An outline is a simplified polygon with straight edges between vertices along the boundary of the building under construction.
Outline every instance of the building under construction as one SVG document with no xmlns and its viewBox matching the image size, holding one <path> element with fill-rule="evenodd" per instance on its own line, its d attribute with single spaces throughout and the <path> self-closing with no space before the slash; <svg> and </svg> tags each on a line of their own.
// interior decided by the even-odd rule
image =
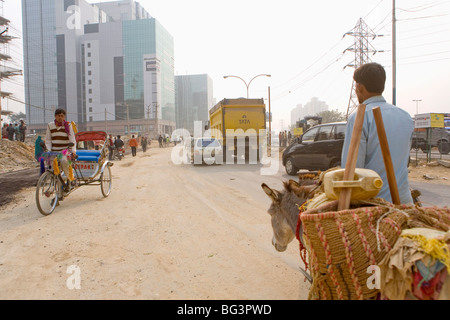
<svg viewBox="0 0 450 320">
<path fill-rule="evenodd" d="M 13 94 L 2 90 L 2 80 L 10 78 L 16 76 L 22 75 L 22 71 L 18 69 L 14 68 L 8 66 L 8 61 L 12 60 L 12 58 L 9 54 L 8 44 L 15 38 L 8 34 L 10 21 L 3 16 L 3 0 L 0 3 L 0 98 L 0 112 L 3 117 L 3 115 L 7 116 L 13 113 L 7 110 L 3 110 L 2 105 L 3 98 L 9 98 Z M 0 126 L 3 127 L 3 124 L 0 119 Z"/>
</svg>

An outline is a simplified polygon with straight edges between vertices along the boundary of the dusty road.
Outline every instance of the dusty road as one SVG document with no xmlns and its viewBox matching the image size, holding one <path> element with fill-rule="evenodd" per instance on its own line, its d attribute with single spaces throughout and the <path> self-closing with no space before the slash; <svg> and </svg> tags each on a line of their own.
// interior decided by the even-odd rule
<svg viewBox="0 0 450 320">
<path fill-rule="evenodd" d="M 152 149 L 146 154 L 139 152 L 136 158 L 129 156 L 121 162 L 117 161 L 113 168 L 113 191 L 109 198 L 103 199 L 99 186 L 83 187 L 62 202 L 52 215 L 45 217 L 38 212 L 34 198 L 34 188 L 23 189 L 13 203 L 0 208 L 0 299 L 251 299 L 306 299 L 309 287 L 297 268 L 301 265 L 296 239 L 285 253 L 277 253 L 271 244 L 272 231 L 267 211 L 270 201 L 260 187 L 262 181 L 280 190 L 283 180 L 282 173 L 272 176 L 260 176 L 260 166 L 208 166 L 174 165 L 171 160 L 171 149 Z"/>
</svg>

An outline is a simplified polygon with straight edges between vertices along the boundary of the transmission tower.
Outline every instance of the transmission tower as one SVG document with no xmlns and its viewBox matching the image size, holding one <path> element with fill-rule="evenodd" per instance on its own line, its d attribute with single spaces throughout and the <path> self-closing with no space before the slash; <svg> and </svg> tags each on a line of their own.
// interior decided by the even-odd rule
<svg viewBox="0 0 450 320">
<path fill-rule="evenodd" d="M 347 67 L 351 67 L 356 69 L 362 65 L 371 62 L 370 56 L 382 51 L 378 51 L 370 44 L 369 39 L 374 40 L 377 36 L 367 25 L 361 17 L 358 22 L 354 28 L 350 31 L 344 34 L 343 38 L 348 35 L 354 37 L 354 43 L 351 47 L 347 48 L 344 52 L 354 52 L 355 57 L 354 61 L 346 65 L 344 69 Z M 357 107 L 359 103 L 356 95 L 355 88 L 355 81 L 353 80 L 347 112 L 346 119 L 354 112 Z"/>
</svg>

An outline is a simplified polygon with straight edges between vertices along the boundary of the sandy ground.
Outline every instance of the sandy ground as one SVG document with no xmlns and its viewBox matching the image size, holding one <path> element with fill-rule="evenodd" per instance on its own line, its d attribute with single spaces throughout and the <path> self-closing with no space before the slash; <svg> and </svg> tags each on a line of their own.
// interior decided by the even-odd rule
<svg viewBox="0 0 450 320">
<path fill-rule="evenodd" d="M 145 155 L 141 151 L 135 159 L 129 156 L 122 161 L 116 161 L 113 169 L 113 191 L 109 198 L 103 198 L 99 186 L 82 187 L 65 199 L 52 215 L 44 217 L 36 209 L 34 188 L 27 188 L 20 192 L 14 202 L 0 208 L 0 299 L 183 299 L 251 299 L 307 299 L 309 286 L 297 268 L 301 265 L 296 239 L 285 253 L 277 253 L 271 244 L 272 230 L 267 212 L 270 201 L 260 187 L 262 182 L 281 188 L 282 179 L 278 176 L 268 177 L 260 176 L 258 168 L 248 170 L 247 166 L 209 166 L 173 165 L 170 156 L 171 149 L 152 149 Z"/>
<path fill-rule="evenodd" d="M 171 160 L 171 149 L 152 148 L 146 155 L 139 151 L 137 158 L 128 157 L 122 161 L 116 161 L 113 169 L 113 191 L 109 198 L 103 198 L 99 186 L 83 187 L 64 200 L 52 215 L 44 217 L 37 210 L 34 197 L 36 189 L 28 187 L 18 193 L 12 202 L 0 208 L 0 299 L 138 299 L 165 300 L 218 299 L 223 300 L 246 299 L 252 300 L 307 299 L 309 286 L 297 268 L 302 265 L 296 239 L 285 253 L 277 253 L 271 244 L 272 230 L 267 212 L 270 201 L 259 186 L 264 182 L 276 189 L 281 189 L 282 181 L 288 180 L 283 167 L 276 176 L 261 176 L 258 167 L 238 166 L 210 166 L 174 165 Z M 410 167 L 410 180 L 450 185 L 450 169 L 440 166 L 432 167 L 420 165 Z M 424 174 L 434 176 L 434 180 L 425 180 Z"/>
</svg>

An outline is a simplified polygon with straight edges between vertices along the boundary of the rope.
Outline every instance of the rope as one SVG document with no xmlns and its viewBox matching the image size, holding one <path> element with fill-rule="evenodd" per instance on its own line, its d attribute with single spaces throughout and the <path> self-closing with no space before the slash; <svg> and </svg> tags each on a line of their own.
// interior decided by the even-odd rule
<svg viewBox="0 0 450 320">
<path fill-rule="evenodd" d="M 298 219 L 297 223 L 296 232 L 296 237 L 299 242 L 299 247 L 301 260 L 302 260 L 305 266 L 305 273 L 308 269 L 307 254 L 308 253 L 306 248 L 303 244 L 302 240 L 300 237 L 300 230 L 302 225 L 301 218 L 302 213 L 307 210 L 307 204 L 312 200 L 306 200 L 302 205 L 298 207 L 299 209 Z M 306 282 L 306 276 L 305 278 L 304 282 L 305 280 Z"/>
</svg>

